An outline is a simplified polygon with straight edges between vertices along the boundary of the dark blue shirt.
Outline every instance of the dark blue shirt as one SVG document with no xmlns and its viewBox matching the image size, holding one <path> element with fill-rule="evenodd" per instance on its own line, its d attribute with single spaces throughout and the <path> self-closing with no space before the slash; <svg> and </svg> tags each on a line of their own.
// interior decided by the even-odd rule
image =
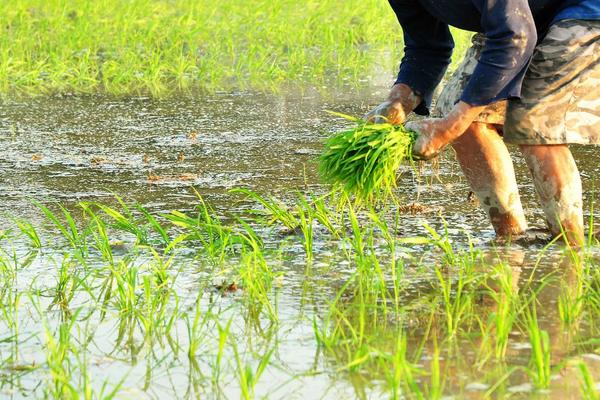
<svg viewBox="0 0 600 400">
<path fill-rule="evenodd" d="M 428 109 L 434 90 L 441 80 L 449 64 L 454 44 L 448 25 L 465 30 L 484 33 L 486 40 L 479 61 L 460 99 L 470 105 L 486 105 L 496 101 L 520 96 L 522 81 L 537 42 L 542 39 L 550 24 L 560 19 L 600 19 L 600 0 L 389 0 L 403 29 L 405 50 L 396 83 L 405 83 L 425 99 L 415 111 L 420 114 L 428 114 Z"/>
</svg>

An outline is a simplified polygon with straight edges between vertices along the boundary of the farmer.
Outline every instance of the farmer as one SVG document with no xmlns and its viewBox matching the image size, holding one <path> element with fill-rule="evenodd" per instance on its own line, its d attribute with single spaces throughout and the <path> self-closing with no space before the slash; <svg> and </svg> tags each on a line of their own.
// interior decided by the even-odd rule
<svg viewBox="0 0 600 400">
<path fill-rule="evenodd" d="M 488 214 L 498 237 L 515 237 L 526 232 L 527 225 L 519 195 L 511 158 L 504 142 L 518 144 L 532 174 L 535 187 L 552 234 L 558 235 L 564 232 L 567 242 L 578 245 L 583 243 L 582 187 L 579 172 L 567 144 L 600 144 L 600 0 L 389 0 L 404 31 L 405 52 L 397 79 L 387 100 L 367 115 L 371 120 L 383 116 L 393 123 L 402 123 L 412 111 L 421 115 L 428 115 L 434 89 L 440 82 L 449 63 L 453 48 L 449 25 L 462 29 L 477 32 L 462 64 L 450 79 L 437 101 L 436 113 L 443 118 L 430 118 L 407 123 L 407 127 L 420 133 L 414 148 L 414 155 L 426 159 L 434 157 L 448 144 L 452 145 L 468 182 Z"/>
</svg>

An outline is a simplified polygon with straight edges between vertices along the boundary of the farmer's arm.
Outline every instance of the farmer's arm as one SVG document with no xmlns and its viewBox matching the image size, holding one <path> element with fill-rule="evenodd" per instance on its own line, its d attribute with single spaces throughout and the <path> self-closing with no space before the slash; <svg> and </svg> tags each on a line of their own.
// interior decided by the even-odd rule
<svg viewBox="0 0 600 400">
<path fill-rule="evenodd" d="M 366 116 L 369 117 L 381 115 L 389 119 L 393 123 L 402 123 L 407 115 L 413 111 L 424 116 L 429 114 L 428 108 L 434 91 L 441 80 L 449 64 L 454 44 L 447 24 L 441 22 L 432 16 L 415 0 L 389 0 L 392 7 L 402 27 L 404 39 L 404 54 L 396 82 L 389 95 L 387 100 Z"/>
<path fill-rule="evenodd" d="M 486 39 L 485 45 L 478 63 L 459 101 L 449 115 L 441 119 L 424 120 L 414 123 L 409 126 L 422 134 L 415 146 L 415 153 L 426 158 L 433 156 L 444 146 L 454 140 L 463 133 L 470 124 L 488 104 L 513 97 L 519 97 L 521 84 L 537 41 L 537 34 L 534 21 L 527 0 L 507 0 L 503 1 L 485 0 L 472 0 L 481 12 L 481 23 Z"/>
</svg>

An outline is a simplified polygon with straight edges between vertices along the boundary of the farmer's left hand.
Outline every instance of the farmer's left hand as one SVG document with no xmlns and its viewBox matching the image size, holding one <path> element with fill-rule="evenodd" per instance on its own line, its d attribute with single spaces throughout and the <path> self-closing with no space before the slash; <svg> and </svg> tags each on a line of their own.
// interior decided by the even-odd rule
<svg viewBox="0 0 600 400">
<path fill-rule="evenodd" d="M 411 121 L 405 124 L 406 128 L 417 133 L 417 139 L 413 146 L 413 156 L 418 159 L 428 160 L 436 157 L 445 146 L 453 139 L 448 122 L 442 118 L 430 118 L 416 121 Z"/>
<path fill-rule="evenodd" d="M 436 157 L 443 148 L 464 133 L 469 126 L 475 119 L 485 108 L 485 106 L 472 106 L 460 100 L 445 118 L 432 118 L 416 121 L 409 122 L 404 126 L 408 129 L 416 132 L 418 136 L 413 147 L 413 155 L 418 158 L 427 160 Z"/>
</svg>

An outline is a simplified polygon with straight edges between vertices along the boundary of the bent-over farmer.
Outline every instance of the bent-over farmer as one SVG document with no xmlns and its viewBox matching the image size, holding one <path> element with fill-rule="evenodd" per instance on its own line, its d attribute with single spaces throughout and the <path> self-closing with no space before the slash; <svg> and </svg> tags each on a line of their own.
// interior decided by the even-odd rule
<svg viewBox="0 0 600 400">
<path fill-rule="evenodd" d="M 386 117 L 391 123 L 402 123 L 412 111 L 427 116 L 434 90 L 440 82 L 450 62 L 453 46 L 449 25 L 462 29 L 477 32 L 462 64 L 450 79 L 437 101 L 436 112 L 442 118 L 430 118 L 407 123 L 407 127 L 420 133 L 414 148 L 415 155 L 427 159 L 435 156 L 446 144 L 451 144 L 469 184 L 485 209 L 498 236 L 507 237 L 523 234 L 527 227 L 510 156 L 504 142 L 518 144 L 533 176 L 534 184 L 552 234 L 558 235 L 564 232 L 568 241 L 579 246 L 584 241 L 581 179 L 568 144 L 600 144 L 600 0 L 389 0 L 403 29 L 405 50 L 397 80 L 386 101 L 368 114 L 369 118 Z"/>
</svg>

